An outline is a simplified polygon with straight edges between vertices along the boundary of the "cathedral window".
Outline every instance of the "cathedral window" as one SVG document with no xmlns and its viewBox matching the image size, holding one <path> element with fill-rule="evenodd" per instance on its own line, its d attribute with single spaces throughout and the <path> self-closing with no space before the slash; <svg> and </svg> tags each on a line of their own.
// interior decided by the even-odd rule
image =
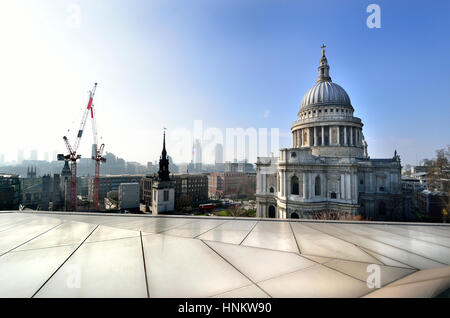
<svg viewBox="0 0 450 318">
<path fill-rule="evenodd" d="M 317 176 L 315 179 L 315 196 L 320 196 L 321 194 L 321 181 L 320 176 Z"/>
<path fill-rule="evenodd" d="M 270 193 L 274 193 L 274 188 L 272 187 L 270 187 L 270 191 L 269 189 Z"/>
<path fill-rule="evenodd" d="M 334 192 L 332 192 L 331 195 L 331 199 L 336 199 L 337 198 L 337 194 Z"/>
<path fill-rule="evenodd" d="M 164 201 L 169 201 L 169 191 L 168 190 L 164 190 L 164 195 L 163 193 L 164 197 Z"/>
<path fill-rule="evenodd" d="M 295 195 L 299 195 L 299 180 L 297 176 L 293 176 L 291 179 L 291 194 Z"/>
</svg>

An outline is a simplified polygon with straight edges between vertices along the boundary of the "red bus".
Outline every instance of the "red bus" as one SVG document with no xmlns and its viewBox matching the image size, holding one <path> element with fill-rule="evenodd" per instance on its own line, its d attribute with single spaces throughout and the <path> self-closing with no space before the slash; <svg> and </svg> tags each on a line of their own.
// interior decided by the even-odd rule
<svg viewBox="0 0 450 318">
<path fill-rule="evenodd" d="M 204 212 L 213 212 L 215 207 L 215 205 L 213 204 L 203 204 L 199 205 L 199 211 Z"/>
</svg>

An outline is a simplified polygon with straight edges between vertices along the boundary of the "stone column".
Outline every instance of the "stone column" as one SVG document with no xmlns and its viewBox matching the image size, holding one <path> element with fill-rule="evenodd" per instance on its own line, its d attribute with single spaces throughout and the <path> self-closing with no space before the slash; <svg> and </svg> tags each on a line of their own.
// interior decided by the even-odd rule
<svg viewBox="0 0 450 318">
<path fill-rule="evenodd" d="M 301 148 L 304 144 L 304 133 L 303 129 L 300 130 L 301 138 Z"/>
<path fill-rule="evenodd" d="M 311 132 L 311 128 L 307 128 L 308 130 L 308 146 L 312 146 L 312 142 L 311 138 L 312 140 L 311 135 L 312 135 Z"/>
<path fill-rule="evenodd" d="M 332 126 L 329 126 L 329 145 L 332 145 Z"/>
<path fill-rule="evenodd" d="M 340 139 L 340 126 L 337 126 L 337 143 L 340 147 L 341 144 Z"/>
<path fill-rule="evenodd" d="M 326 198 L 327 196 L 328 189 L 327 188 L 327 184 L 325 176 L 326 175 L 322 173 L 320 174 L 321 180 L 321 197 Z"/>
<path fill-rule="evenodd" d="M 345 181 L 344 174 L 341 174 L 340 179 L 340 199 L 344 199 L 345 197 Z"/>
<path fill-rule="evenodd" d="M 317 127 L 312 128 L 314 129 L 314 146 L 318 146 L 317 133 Z"/>
<path fill-rule="evenodd" d="M 350 146 L 353 146 L 353 127 L 350 127 Z"/>
<path fill-rule="evenodd" d="M 307 183 L 308 181 L 306 175 L 307 174 L 303 172 L 303 199 L 304 199 L 308 198 L 306 196 L 307 190 L 306 192 L 307 187 Z"/>
<path fill-rule="evenodd" d="M 288 180 L 287 175 L 287 171 L 285 171 L 284 174 L 284 179 L 285 193 L 286 201 L 290 192 L 290 189 L 286 186 L 288 185 L 287 178 Z"/>
<path fill-rule="evenodd" d="M 347 126 L 344 126 L 344 145 L 347 145 Z"/>
<path fill-rule="evenodd" d="M 345 176 L 345 189 L 346 197 L 345 195 L 346 200 L 352 199 L 351 198 L 351 193 L 350 189 L 351 191 L 350 185 L 351 187 L 350 179 L 350 175 L 346 173 Z"/>
<path fill-rule="evenodd" d="M 321 145 L 323 146 L 325 145 L 324 138 L 324 126 L 322 126 L 321 129 Z"/>
</svg>

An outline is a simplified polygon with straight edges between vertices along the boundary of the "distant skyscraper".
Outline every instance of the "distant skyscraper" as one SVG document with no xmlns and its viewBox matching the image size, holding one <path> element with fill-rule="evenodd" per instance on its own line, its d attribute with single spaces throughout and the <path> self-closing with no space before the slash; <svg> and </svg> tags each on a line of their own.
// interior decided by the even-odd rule
<svg viewBox="0 0 450 318">
<path fill-rule="evenodd" d="M 222 144 L 216 144 L 215 149 L 215 163 L 223 163 L 223 148 Z"/>
<path fill-rule="evenodd" d="M 24 158 L 24 151 L 23 149 L 19 149 L 18 152 L 17 159 L 17 163 L 20 164 L 23 162 Z"/>
<path fill-rule="evenodd" d="M 195 170 L 197 171 L 201 171 L 202 169 L 202 153 L 201 144 L 199 140 L 197 138 L 194 143 L 194 158 Z"/>
<path fill-rule="evenodd" d="M 223 157 L 223 145 L 221 144 L 216 144 L 215 149 L 215 170 L 216 172 L 220 172 L 224 171 L 224 166 L 225 168 Z"/>
<path fill-rule="evenodd" d="M 30 158 L 28 159 L 33 160 L 38 160 L 38 154 L 37 150 L 33 149 L 30 154 Z"/>
<path fill-rule="evenodd" d="M 50 153 L 46 152 L 44 154 L 44 160 L 48 162 L 49 160 L 49 154 Z"/>
</svg>

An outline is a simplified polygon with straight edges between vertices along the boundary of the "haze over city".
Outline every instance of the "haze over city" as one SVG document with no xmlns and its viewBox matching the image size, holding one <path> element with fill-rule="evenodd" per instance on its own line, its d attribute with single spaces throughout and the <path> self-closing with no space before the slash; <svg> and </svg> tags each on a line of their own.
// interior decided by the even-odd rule
<svg viewBox="0 0 450 318">
<path fill-rule="evenodd" d="M 403 164 L 434 156 L 436 150 L 449 144 L 450 128 L 449 64 L 442 61 L 450 55 L 450 44 L 447 38 L 446 18 L 450 4 L 409 1 L 377 1 L 383 10 L 382 28 L 370 29 L 366 27 L 366 3 L 327 1 L 318 3 L 301 1 L 191 1 L 185 4 L 178 1 L 63 1 L 53 2 L 20 0 L 1 3 L 0 28 L 5 47 L 0 51 L 2 99 L 1 149 L 6 161 L 15 161 L 20 148 L 28 158 L 32 149 L 39 150 L 39 159 L 66 151 L 62 138 L 65 133 L 73 141 L 87 100 L 87 93 L 95 81 L 99 83 L 95 103 L 99 133 L 108 150 L 129 161 L 147 162 L 157 160 L 161 151 L 163 126 L 168 129 L 167 150 L 175 162 L 190 162 L 192 142 L 184 143 L 187 150 L 180 154 L 173 132 L 182 129 L 193 130 L 195 120 L 201 120 L 205 129 L 215 127 L 225 132 L 225 128 L 278 128 L 280 133 L 279 147 L 292 147 L 290 128 L 296 117 L 304 93 L 315 83 L 322 42 L 326 44 L 331 78 L 345 87 L 355 108 L 355 115 L 364 119 L 364 132 L 371 158 L 392 157 L 394 148 L 399 153 Z M 79 151 L 85 158 L 90 156 L 92 139 L 89 122 Z M 205 161 L 211 163 L 215 157 L 206 157 Z"/>
</svg>

